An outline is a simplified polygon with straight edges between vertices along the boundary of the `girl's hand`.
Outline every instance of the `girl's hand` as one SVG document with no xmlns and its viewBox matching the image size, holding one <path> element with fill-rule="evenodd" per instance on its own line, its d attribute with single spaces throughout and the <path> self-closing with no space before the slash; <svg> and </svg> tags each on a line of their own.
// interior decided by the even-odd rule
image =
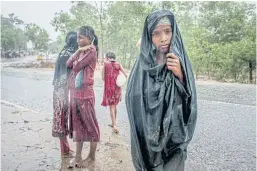
<svg viewBox="0 0 257 171">
<path fill-rule="evenodd" d="M 92 45 L 86 45 L 88 46 L 81 47 L 77 50 L 80 52 L 83 52 L 89 49 L 94 48 L 94 46 Z"/>
<path fill-rule="evenodd" d="M 166 64 L 168 69 L 173 72 L 175 76 L 177 76 L 182 83 L 183 83 L 183 75 L 181 67 L 180 61 L 178 57 L 172 53 L 169 53 L 165 56 L 167 57 L 167 61 Z"/>
</svg>

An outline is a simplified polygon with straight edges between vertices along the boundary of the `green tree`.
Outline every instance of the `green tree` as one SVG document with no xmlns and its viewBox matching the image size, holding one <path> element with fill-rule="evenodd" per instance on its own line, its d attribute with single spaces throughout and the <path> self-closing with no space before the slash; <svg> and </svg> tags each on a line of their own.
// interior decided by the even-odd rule
<svg viewBox="0 0 257 171">
<path fill-rule="evenodd" d="M 62 34 L 58 36 L 56 40 L 57 41 L 51 42 L 49 43 L 48 48 L 49 52 L 52 53 L 59 53 L 61 51 L 65 44 L 65 35 Z"/>
<path fill-rule="evenodd" d="M 30 39 L 33 44 L 34 48 L 34 49 L 38 50 L 42 50 L 46 51 L 48 48 L 48 42 L 50 41 L 49 36 L 46 30 L 33 23 L 31 23 L 26 26 L 26 35 L 28 38 L 29 41 Z"/>
<path fill-rule="evenodd" d="M 52 23 L 56 30 L 65 34 L 71 30 L 75 30 L 83 25 L 91 25 L 95 30 L 99 38 L 99 43 L 101 55 L 108 50 L 114 51 L 119 60 L 125 68 L 131 68 L 139 52 L 139 48 L 135 46 L 138 40 L 141 36 L 146 16 L 152 11 L 158 9 L 170 9 L 174 14 L 182 35 L 186 49 L 192 62 L 193 68 L 197 76 L 203 75 L 220 80 L 232 79 L 236 81 L 245 82 L 253 81 L 254 77 L 256 50 L 256 5 L 242 2 L 185 2 L 169 1 L 155 2 L 151 1 L 147 2 L 127 2 L 129 1 L 122 2 L 118 1 L 116 2 L 74 2 L 71 7 L 69 13 L 63 12 L 56 13 Z"/>
<path fill-rule="evenodd" d="M 3 51 L 12 50 L 18 50 L 20 54 L 20 50 L 22 49 L 26 50 L 26 42 L 27 40 L 23 30 L 22 27 L 24 27 L 24 22 L 17 17 L 14 13 L 8 15 L 8 17 L 3 17 L 1 14 L 1 46 L 3 50 Z"/>
</svg>

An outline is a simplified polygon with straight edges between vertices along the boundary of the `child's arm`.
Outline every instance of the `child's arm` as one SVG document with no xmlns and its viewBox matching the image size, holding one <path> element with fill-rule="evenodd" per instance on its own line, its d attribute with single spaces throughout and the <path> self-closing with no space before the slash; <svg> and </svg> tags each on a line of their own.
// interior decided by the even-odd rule
<svg viewBox="0 0 257 171">
<path fill-rule="evenodd" d="M 66 65 L 67 68 L 72 68 L 73 67 L 73 63 L 78 57 L 80 53 L 80 50 L 79 49 L 67 60 Z"/>
<path fill-rule="evenodd" d="M 126 78 L 127 76 L 127 75 L 124 69 L 120 63 L 120 70 L 125 76 Z"/>
<path fill-rule="evenodd" d="M 91 48 L 89 49 L 84 52 L 81 53 L 85 53 L 79 57 L 81 58 L 75 60 L 73 63 L 73 69 L 76 71 L 78 71 L 82 69 L 86 66 L 93 62 L 94 61 L 96 61 L 96 50 L 95 48 Z"/>
</svg>

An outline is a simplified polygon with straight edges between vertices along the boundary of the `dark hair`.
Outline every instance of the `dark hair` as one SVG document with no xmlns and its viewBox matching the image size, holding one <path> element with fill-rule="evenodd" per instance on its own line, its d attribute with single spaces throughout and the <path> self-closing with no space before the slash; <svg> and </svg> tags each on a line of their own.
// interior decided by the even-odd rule
<svg viewBox="0 0 257 171">
<path fill-rule="evenodd" d="M 98 38 L 95 33 L 93 28 L 90 26 L 83 26 L 79 28 L 78 33 L 80 35 L 87 36 L 92 42 L 93 40 L 93 45 L 95 46 L 97 53 L 97 58 L 98 56 L 98 50 L 99 52 L 98 43 Z"/>
<path fill-rule="evenodd" d="M 71 47 L 78 48 L 77 39 L 77 33 L 75 31 L 71 31 L 67 33 L 65 40 L 65 45 L 66 43 L 65 48 L 67 48 Z"/>
<path fill-rule="evenodd" d="M 116 59 L 116 56 L 114 52 L 109 51 L 107 52 L 106 53 L 106 57 L 110 58 L 111 59 Z"/>
</svg>

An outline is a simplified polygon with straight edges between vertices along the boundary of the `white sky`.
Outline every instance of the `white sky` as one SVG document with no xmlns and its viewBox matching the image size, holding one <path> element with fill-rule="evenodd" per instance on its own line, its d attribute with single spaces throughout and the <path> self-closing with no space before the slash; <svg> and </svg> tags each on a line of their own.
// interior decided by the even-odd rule
<svg viewBox="0 0 257 171">
<path fill-rule="evenodd" d="M 52 40 L 55 40 L 59 33 L 55 32 L 54 28 L 50 23 L 52 19 L 53 19 L 56 12 L 60 12 L 61 10 L 66 11 L 68 12 L 70 7 L 71 7 L 71 3 L 68 1 L 1 1 L 1 14 L 6 17 L 8 14 L 13 13 L 20 19 L 24 21 L 26 23 L 34 23 L 47 30 Z"/>
</svg>

